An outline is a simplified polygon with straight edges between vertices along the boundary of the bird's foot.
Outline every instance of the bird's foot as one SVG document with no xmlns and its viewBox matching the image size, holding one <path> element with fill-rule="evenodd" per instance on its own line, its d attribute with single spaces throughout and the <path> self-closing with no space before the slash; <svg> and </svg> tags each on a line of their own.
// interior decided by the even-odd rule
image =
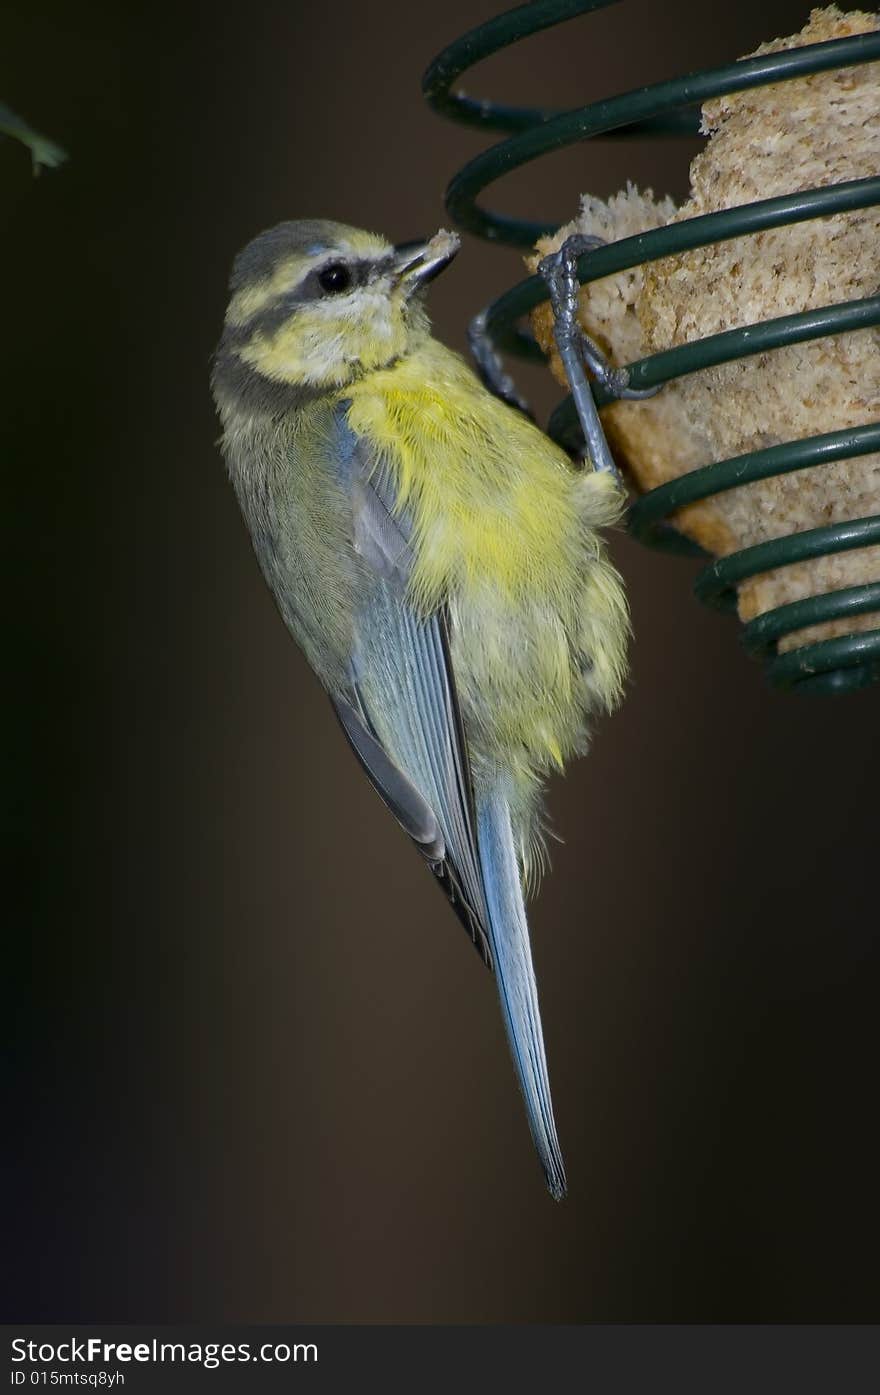
<svg viewBox="0 0 880 1395">
<path fill-rule="evenodd" d="M 498 398 L 533 420 L 533 414 L 527 401 L 519 392 L 512 377 L 505 369 L 501 358 L 487 330 L 487 313 L 484 309 L 470 321 L 467 331 L 468 344 L 479 376 L 484 385 Z"/>
<path fill-rule="evenodd" d="M 606 244 L 605 240 L 593 235 L 573 234 L 554 252 L 543 258 L 537 269 L 547 285 L 554 317 L 554 334 L 586 444 L 586 454 L 594 469 L 612 474 L 620 487 L 624 487 L 604 435 L 593 396 L 584 371 L 584 363 L 594 378 L 616 398 L 639 399 L 653 395 L 657 389 L 638 390 L 630 388 L 628 369 L 615 367 L 577 322 L 579 295 L 578 260 L 584 254 Z"/>
</svg>

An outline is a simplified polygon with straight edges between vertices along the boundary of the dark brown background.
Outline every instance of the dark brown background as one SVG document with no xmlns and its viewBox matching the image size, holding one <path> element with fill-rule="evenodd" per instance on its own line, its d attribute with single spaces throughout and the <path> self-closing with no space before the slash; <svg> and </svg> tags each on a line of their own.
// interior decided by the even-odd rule
<svg viewBox="0 0 880 1395">
<path fill-rule="evenodd" d="M 440 46 L 498 8 L 494 0 L 178 5 L 166 10 L 47 2 L 4 14 L 2 96 L 71 150 L 70 166 L 33 183 L 22 151 L 2 148 L 4 428 L 15 712 L 9 723 L 18 896 L 9 931 L 14 1024 L 4 1250 L 17 1262 L 3 1316 L 33 1320 L 496 1321 L 878 1319 L 876 1110 L 878 693 L 812 700 L 773 695 L 739 647 L 735 623 L 704 612 L 689 594 L 694 566 L 614 541 L 632 596 L 636 635 L 629 699 L 551 798 L 563 843 L 532 917 L 548 1044 L 572 1196 L 558 1207 L 544 1193 L 509 1064 L 492 985 L 419 863 L 356 769 L 322 695 L 272 609 L 222 471 L 207 380 L 232 255 L 254 232 L 287 216 L 338 216 L 404 239 L 438 227 L 447 177 L 486 142 L 431 115 L 420 101 L 419 74 Z M 808 6 L 776 0 L 722 7 L 631 0 L 496 58 L 467 83 L 472 92 L 570 105 L 734 56 L 803 24 Z M 499 206 L 540 217 L 571 217 L 581 190 L 607 194 L 629 177 L 681 195 L 694 142 L 581 148 L 550 159 L 492 191 Z M 470 241 L 432 299 L 439 333 L 460 346 L 467 316 L 523 274 L 516 254 Z M 555 395 L 524 379 L 544 407 Z"/>
</svg>

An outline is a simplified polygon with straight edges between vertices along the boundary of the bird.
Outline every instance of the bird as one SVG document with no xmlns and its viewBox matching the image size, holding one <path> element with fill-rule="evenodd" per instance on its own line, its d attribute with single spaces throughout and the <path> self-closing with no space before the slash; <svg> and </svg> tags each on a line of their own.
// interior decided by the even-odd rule
<svg viewBox="0 0 880 1395">
<path fill-rule="evenodd" d="M 506 1032 L 536 1150 L 552 1197 L 566 1195 L 566 1176 L 553 1110 L 525 903 L 546 865 L 544 791 L 548 777 L 586 748 L 593 716 L 618 705 L 625 680 L 630 624 L 624 589 L 598 530 L 621 516 L 621 490 L 609 473 L 580 468 L 526 416 L 487 389 L 464 359 L 432 335 L 425 290 L 459 251 L 459 236 L 442 229 L 427 240 L 393 244 L 380 235 L 329 220 L 300 219 L 282 223 L 255 237 L 234 260 L 222 333 L 213 359 L 211 385 L 222 430 L 220 446 L 258 561 L 283 619 L 329 697 L 345 736 L 375 790 L 421 854 L 496 980 Z"/>
</svg>

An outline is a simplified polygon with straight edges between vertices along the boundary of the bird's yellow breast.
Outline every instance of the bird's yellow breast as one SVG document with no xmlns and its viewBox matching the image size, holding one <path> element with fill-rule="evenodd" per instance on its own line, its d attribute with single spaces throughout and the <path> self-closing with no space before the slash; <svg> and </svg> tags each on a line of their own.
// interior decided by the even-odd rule
<svg viewBox="0 0 880 1395">
<path fill-rule="evenodd" d="M 493 397 L 458 356 L 428 337 L 415 350 L 389 368 L 368 374 L 339 394 L 349 401 L 348 422 L 356 434 L 367 439 L 391 473 L 397 498 L 414 522 L 414 562 L 410 585 L 413 605 L 427 613 L 446 603 L 453 616 L 453 660 L 473 750 L 524 774 L 557 765 L 585 744 L 585 717 L 593 705 L 612 706 L 620 695 L 628 621 L 622 590 L 594 528 L 619 516 L 620 498 L 609 476 L 575 472 L 564 454 L 522 415 Z"/>
<path fill-rule="evenodd" d="M 392 470 L 398 498 L 414 520 L 417 547 L 413 586 L 415 599 L 429 610 L 453 593 L 487 582 L 512 598 L 554 592 L 581 527 L 571 500 L 573 473 L 565 455 L 525 418 L 487 393 L 461 358 L 431 338 L 389 368 L 368 375 L 344 391 L 351 404 L 347 419 L 356 433 L 368 439 Z"/>
</svg>

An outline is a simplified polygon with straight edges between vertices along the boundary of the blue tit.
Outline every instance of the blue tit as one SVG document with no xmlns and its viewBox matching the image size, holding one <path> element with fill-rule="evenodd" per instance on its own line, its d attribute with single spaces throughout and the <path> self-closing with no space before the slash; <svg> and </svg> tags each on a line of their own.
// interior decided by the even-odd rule
<svg viewBox="0 0 880 1395">
<path fill-rule="evenodd" d="M 591 715 L 617 704 L 623 684 L 629 628 L 624 592 L 596 529 L 619 518 L 620 494 L 609 474 L 574 470 L 565 454 L 525 417 L 488 392 L 463 360 L 431 336 L 423 290 L 458 251 L 458 237 L 442 230 L 423 244 L 391 245 L 382 237 L 329 221 L 293 221 L 259 235 L 234 261 L 230 298 L 212 375 L 226 464 L 262 570 L 285 622 L 329 696 L 345 734 L 372 785 L 425 859 L 497 982 L 506 1030 L 536 1148 L 552 1195 L 561 1199 L 567 1185 L 551 1098 L 524 900 L 543 863 L 542 792 L 548 774 L 585 749 Z"/>
</svg>

